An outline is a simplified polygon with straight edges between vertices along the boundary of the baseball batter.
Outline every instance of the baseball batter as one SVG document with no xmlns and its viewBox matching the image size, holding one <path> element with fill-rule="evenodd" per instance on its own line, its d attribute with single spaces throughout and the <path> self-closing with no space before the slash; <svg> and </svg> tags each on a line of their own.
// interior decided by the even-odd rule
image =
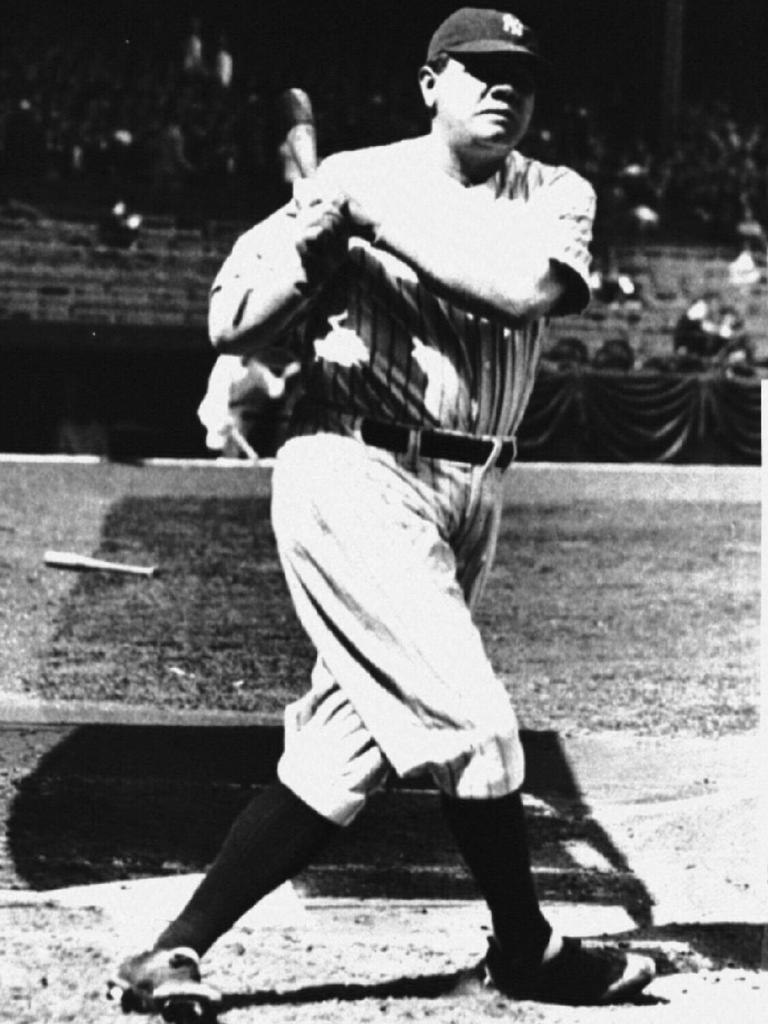
<svg viewBox="0 0 768 1024">
<path fill-rule="evenodd" d="M 492 561 L 499 522 L 502 475 L 515 457 L 515 435 L 532 389 L 546 318 L 581 310 L 587 303 L 594 193 L 575 172 L 525 159 L 515 148 L 530 123 L 541 62 L 534 34 L 511 13 L 462 8 L 437 27 L 418 81 L 432 123 L 425 137 L 329 157 L 311 180 L 298 183 L 294 200 L 240 237 L 213 284 L 210 305 L 210 336 L 220 352 L 259 355 L 291 334 L 303 358 L 304 388 L 290 439 L 278 453 L 273 480 L 273 524 L 284 572 L 298 614 L 318 652 L 310 692 L 287 711 L 285 745 L 276 782 L 245 808 L 189 905 L 148 951 L 124 961 L 116 981 L 150 1006 L 159 984 L 200 981 L 199 957 L 257 900 L 303 868 L 336 830 L 349 824 L 390 773 L 431 772 L 440 790 L 447 821 L 489 907 L 493 931 L 486 960 L 488 981 L 509 996 L 567 1003 L 596 1003 L 629 998 L 654 976 L 653 962 L 609 947 L 589 948 L 555 933 L 542 913 L 533 886 L 520 793 L 525 768 L 515 713 L 487 658 L 472 615 Z"/>
</svg>

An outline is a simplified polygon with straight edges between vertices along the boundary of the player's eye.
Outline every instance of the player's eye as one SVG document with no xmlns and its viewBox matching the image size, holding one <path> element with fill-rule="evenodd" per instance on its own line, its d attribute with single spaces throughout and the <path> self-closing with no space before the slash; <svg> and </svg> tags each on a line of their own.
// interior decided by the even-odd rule
<svg viewBox="0 0 768 1024">
<path fill-rule="evenodd" d="M 536 88 L 536 81 L 534 75 L 530 69 L 522 65 L 519 60 L 499 59 L 495 57 L 471 55 L 462 55 L 460 63 L 470 75 L 489 85 L 505 84 L 510 85 L 518 92 L 525 95 L 532 94 Z"/>
<path fill-rule="evenodd" d="M 535 92 L 536 86 L 535 79 L 525 71 L 521 70 L 509 75 L 507 80 L 516 90 L 522 94 L 529 95 Z"/>
</svg>

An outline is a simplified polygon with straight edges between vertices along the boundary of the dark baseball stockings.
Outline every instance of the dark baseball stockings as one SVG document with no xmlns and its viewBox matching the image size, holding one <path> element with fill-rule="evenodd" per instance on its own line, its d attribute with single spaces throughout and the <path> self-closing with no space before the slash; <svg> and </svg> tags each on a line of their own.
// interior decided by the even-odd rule
<svg viewBox="0 0 768 1024">
<path fill-rule="evenodd" d="M 535 968 L 539 966 L 552 933 L 551 927 L 542 914 L 532 875 L 524 812 L 520 792 L 514 792 L 498 799 L 460 799 L 443 796 L 442 801 L 446 820 L 457 842 L 458 847 L 490 909 L 495 938 L 509 961 Z"/>
<path fill-rule="evenodd" d="M 172 949 L 179 946 L 189 946 L 201 955 L 260 899 L 307 866 L 314 854 L 341 828 L 319 814 L 278 781 L 254 797 L 235 821 L 216 859 L 181 914 L 162 933 L 154 946 L 158 949 Z"/>
</svg>

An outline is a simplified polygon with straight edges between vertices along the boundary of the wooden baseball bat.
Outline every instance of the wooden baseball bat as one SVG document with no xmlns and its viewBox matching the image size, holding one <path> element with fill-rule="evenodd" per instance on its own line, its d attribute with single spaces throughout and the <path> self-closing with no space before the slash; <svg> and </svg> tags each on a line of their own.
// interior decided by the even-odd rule
<svg viewBox="0 0 768 1024">
<path fill-rule="evenodd" d="M 235 424 L 231 424 L 229 428 L 229 434 L 235 443 L 245 456 L 255 463 L 259 463 L 260 459 L 258 454 Z"/>
<path fill-rule="evenodd" d="M 317 145 L 315 119 L 311 100 L 307 93 L 299 88 L 288 88 L 279 97 L 278 112 L 280 128 L 280 151 L 283 179 L 287 184 L 310 177 L 317 168 Z"/>
<path fill-rule="evenodd" d="M 79 554 L 74 552 L 47 550 L 44 554 L 44 563 L 51 567 L 81 571 L 102 571 L 149 577 L 157 576 L 159 569 L 155 566 L 141 566 L 105 560 Z"/>
</svg>

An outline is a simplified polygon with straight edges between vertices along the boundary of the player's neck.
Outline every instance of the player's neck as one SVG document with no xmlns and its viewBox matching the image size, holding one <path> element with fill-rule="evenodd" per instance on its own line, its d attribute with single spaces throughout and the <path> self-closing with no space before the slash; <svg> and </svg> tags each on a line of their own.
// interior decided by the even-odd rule
<svg viewBox="0 0 768 1024">
<path fill-rule="evenodd" d="M 430 150 L 431 158 L 439 169 L 465 187 L 484 187 L 495 188 L 499 174 L 505 168 L 510 150 L 479 151 L 476 146 L 463 148 L 456 145 L 450 145 L 437 134 L 432 133 L 426 140 Z"/>
</svg>

